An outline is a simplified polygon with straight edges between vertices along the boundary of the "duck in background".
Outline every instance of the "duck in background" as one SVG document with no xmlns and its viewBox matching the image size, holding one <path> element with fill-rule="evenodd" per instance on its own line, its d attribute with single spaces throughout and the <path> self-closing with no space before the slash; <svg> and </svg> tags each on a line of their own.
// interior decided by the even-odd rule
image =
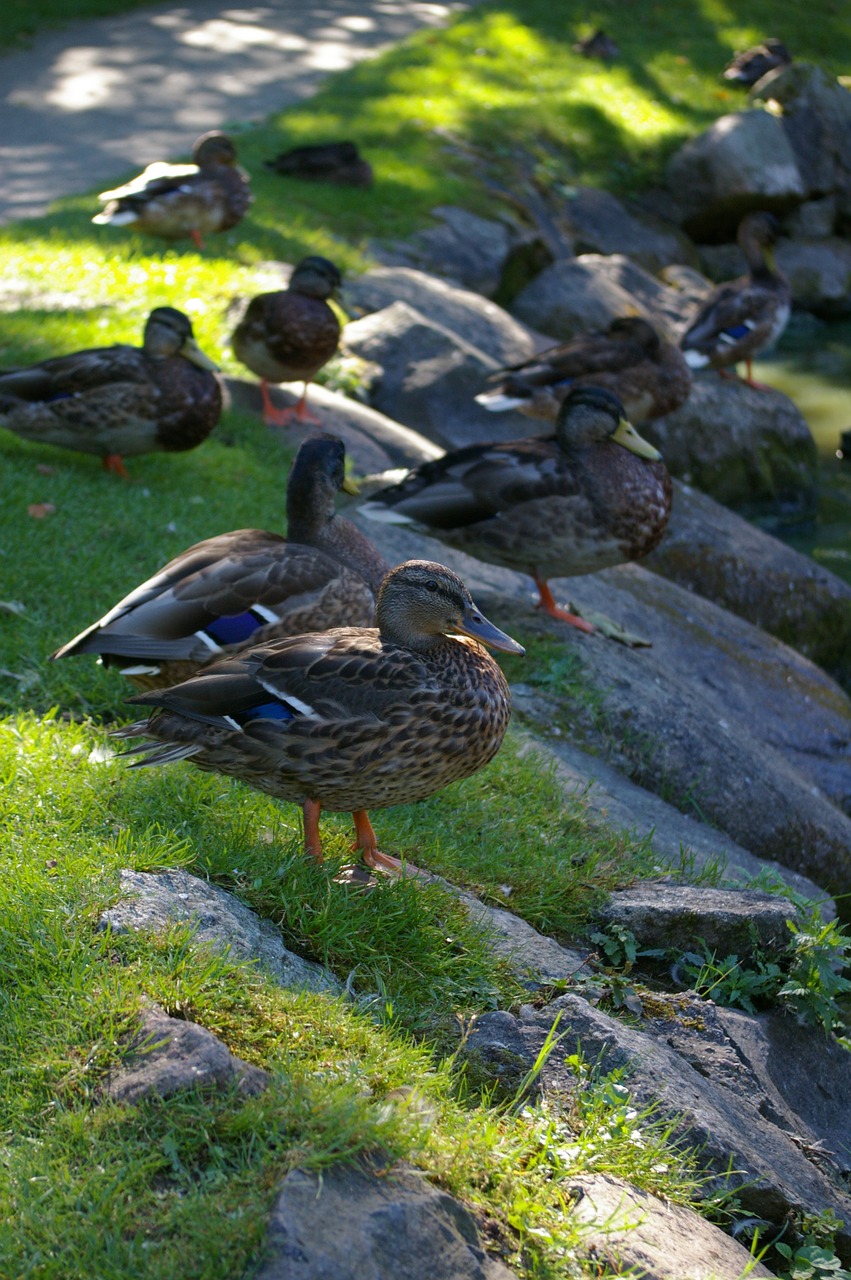
<svg viewBox="0 0 851 1280">
<path fill-rule="evenodd" d="M 751 387 L 762 390 L 767 389 L 752 379 L 752 360 L 778 340 L 787 325 L 791 309 L 791 292 L 786 277 L 775 267 L 773 250 L 778 234 L 778 223 L 770 213 L 754 212 L 745 216 L 739 225 L 737 239 L 748 266 L 747 274 L 714 288 L 698 309 L 679 342 L 686 360 L 693 370 L 709 367 L 724 375 L 726 367 L 745 360 L 747 373 L 744 381 Z"/>
<path fill-rule="evenodd" d="M 643 557 L 660 542 L 670 515 L 672 483 L 658 451 L 641 437 L 627 420 L 618 397 L 603 388 L 585 387 L 571 391 L 559 409 L 554 435 L 473 445 L 448 453 L 411 471 L 401 483 L 377 492 L 360 508 L 367 517 L 380 521 L 408 525 L 484 561 L 531 575 L 539 592 L 538 606 L 550 615 L 590 633 L 594 628 L 588 621 L 555 605 L 548 578 L 581 575 Z"/>
<path fill-rule="evenodd" d="M 97 224 L 129 227 L 168 240 L 190 237 L 198 249 L 203 249 L 203 236 L 227 230 L 236 225 L 246 213 L 252 200 L 247 175 L 238 167 L 235 145 L 224 133 L 213 131 L 200 136 L 194 144 L 192 165 L 178 165 L 157 161 L 127 184 L 98 196 L 107 206 L 91 220 Z"/>
<path fill-rule="evenodd" d="M 302 423 L 320 421 L 307 408 L 308 384 L 337 351 L 341 332 L 339 319 L 327 300 L 338 297 L 343 278 L 335 264 L 320 255 L 304 257 L 294 268 L 287 289 L 257 295 L 251 301 L 232 335 L 232 345 L 237 358 L 261 379 L 264 421 L 271 426 L 285 425 L 292 420 Z M 303 394 L 295 407 L 276 409 L 270 398 L 268 384 L 301 380 L 304 384 Z"/>
<path fill-rule="evenodd" d="M 722 73 L 724 79 L 748 89 L 770 71 L 782 66 L 791 65 L 793 58 L 786 45 L 780 39 L 769 37 L 757 45 L 736 53 Z"/>
<path fill-rule="evenodd" d="M 87 349 L 0 374 L 0 425 L 25 439 L 100 456 L 105 469 L 128 478 L 122 459 L 151 452 L 181 452 L 201 445 L 219 421 L 222 409 L 222 392 L 214 363 L 202 352 L 194 338 L 191 322 L 185 314 L 171 307 L 157 307 L 148 316 L 141 348 L 122 343 L 106 348 Z"/>
<path fill-rule="evenodd" d="M 598 59 L 608 63 L 620 57 L 620 50 L 618 46 L 606 33 L 603 29 L 597 29 L 591 34 L 577 41 L 572 47 L 573 51 L 585 57 Z"/>
<path fill-rule="evenodd" d="M 286 499 L 287 537 L 263 530 L 243 529 L 208 538 L 182 552 L 118 603 L 109 612 L 51 655 L 53 660 L 84 653 L 98 654 L 105 666 L 116 666 L 140 688 L 156 688 L 189 678 L 201 665 L 252 645 L 283 636 L 344 625 L 367 626 L 373 621 L 376 592 L 390 567 L 369 540 L 351 522 L 335 513 L 335 496 L 341 489 L 354 494 L 357 488 L 345 477 L 345 446 L 336 436 L 321 434 L 306 440 L 298 451 L 289 476 Z"/>
<path fill-rule="evenodd" d="M 622 402 L 626 416 L 632 421 L 647 421 L 672 412 L 687 400 L 692 384 L 691 372 L 682 352 L 674 345 L 661 339 L 651 324 L 641 317 L 629 316 L 614 319 L 606 329 L 578 335 L 569 341 L 544 350 L 527 360 L 494 373 L 489 380 L 495 385 L 475 398 L 486 409 L 496 412 L 516 409 L 530 417 L 554 420 L 562 403 L 571 390 L 584 386 L 600 386 L 613 392 Z"/>
<path fill-rule="evenodd" d="M 318 144 L 308 144 L 292 148 L 263 163 L 266 168 L 283 176 L 308 181 L 315 181 L 366 188 L 372 187 L 373 173 L 371 165 L 361 156 L 355 143 L 350 141 L 341 141 Z"/>
<path fill-rule="evenodd" d="M 418 801 L 483 768 L 499 750 L 510 718 L 510 693 L 501 670 L 484 646 L 522 655 L 524 649 L 478 612 L 462 580 L 439 563 L 410 560 L 389 572 L 378 593 L 375 628 L 344 627 L 254 646 L 236 657 L 220 661 L 181 685 L 129 699 L 156 708 L 147 718 L 120 730 L 116 736 L 154 739 L 130 750 L 146 756 L 137 764 L 154 765 L 187 758 L 202 769 L 235 777 L 268 794 L 303 806 L 305 854 L 322 862 L 319 816 L 322 809 L 353 812 L 357 848 L 368 867 L 396 873 L 417 871 L 379 850 L 367 810 Z"/>
</svg>

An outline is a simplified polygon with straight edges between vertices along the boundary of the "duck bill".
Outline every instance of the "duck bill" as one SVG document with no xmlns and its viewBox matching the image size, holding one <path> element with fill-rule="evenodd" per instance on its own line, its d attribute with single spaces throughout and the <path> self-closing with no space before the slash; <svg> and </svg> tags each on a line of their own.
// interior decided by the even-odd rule
<svg viewBox="0 0 851 1280">
<path fill-rule="evenodd" d="M 194 338 L 190 336 L 186 340 L 181 349 L 181 354 L 187 359 L 199 367 L 206 370 L 217 372 L 219 368 L 201 349 Z"/>
<path fill-rule="evenodd" d="M 465 610 L 462 620 L 457 626 L 457 630 L 467 636 L 475 639 L 491 648 L 508 653 L 524 655 L 526 650 L 518 643 L 487 620 L 474 606 Z"/>
<path fill-rule="evenodd" d="M 639 456 L 650 460 L 659 461 L 662 456 L 660 452 L 640 435 L 633 425 L 626 418 L 621 418 L 616 429 L 611 438 L 615 442 Z"/>
<path fill-rule="evenodd" d="M 359 496 L 360 492 L 360 484 L 352 478 L 347 476 L 343 480 L 341 488 L 347 494 L 353 496 Z"/>
</svg>

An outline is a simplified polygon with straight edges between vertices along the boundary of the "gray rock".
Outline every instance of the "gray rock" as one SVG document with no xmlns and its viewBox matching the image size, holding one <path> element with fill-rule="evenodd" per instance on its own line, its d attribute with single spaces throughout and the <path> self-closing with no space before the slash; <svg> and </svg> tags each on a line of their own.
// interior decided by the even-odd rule
<svg viewBox="0 0 851 1280">
<path fill-rule="evenodd" d="M 235 1057 L 217 1037 L 199 1025 L 170 1017 L 158 1006 L 152 1005 L 142 1010 L 138 1029 L 127 1046 L 121 1066 L 108 1078 L 103 1094 L 114 1102 L 132 1104 L 152 1095 L 166 1098 L 188 1089 L 222 1089 L 236 1086 L 239 1092 L 247 1095 L 262 1092 L 269 1083 L 268 1073 Z"/>
<path fill-rule="evenodd" d="M 781 240 L 776 247 L 776 263 L 789 281 L 794 305 L 828 318 L 851 315 L 851 243 L 841 237 L 832 236 L 814 240 Z"/>
<path fill-rule="evenodd" d="M 753 890 L 734 890 L 685 885 L 642 883 L 630 888 L 614 892 L 595 915 L 602 927 L 617 925 L 629 930 L 643 949 L 669 949 L 703 942 L 711 950 L 723 955 L 735 953 L 742 958 L 751 957 L 757 949 L 778 953 L 786 952 L 790 939 L 788 922 L 797 919 L 797 911 L 786 898 Z"/>
<path fill-rule="evenodd" d="M 664 225 L 660 220 L 644 218 L 631 213 L 611 194 L 600 189 L 579 186 L 566 197 L 561 213 L 567 222 L 575 254 L 623 254 L 649 271 L 656 271 L 671 263 L 688 262 L 694 255 L 694 250 L 687 238 L 676 227 Z"/>
<path fill-rule="evenodd" d="M 512 1029 L 505 1027 L 506 1014 L 480 1016 L 466 1044 L 484 1070 L 488 1043 L 504 1044 L 510 1035 L 515 1054 L 524 1043 L 526 1065 L 532 1067 L 555 1023 L 560 1044 L 572 1047 L 579 1043 L 586 1062 L 594 1062 L 601 1073 L 627 1068 L 626 1084 L 637 1106 L 658 1104 L 658 1115 L 672 1124 L 673 1136 L 696 1151 L 701 1168 L 715 1173 L 723 1185 L 735 1187 L 744 1209 L 780 1227 L 789 1214 L 818 1213 L 828 1205 L 848 1223 L 851 1199 L 835 1168 L 814 1163 L 808 1153 L 817 1140 L 803 1120 L 785 1109 L 773 1112 L 759 1085 L 759 1075 L 726 1034 L 711 1003 L 673 999 L 663 1003 L 664 1016 L 644 1020 L 640 1027 L 628 1026 L 570 993 L 539 1010 L 523 1005 Z M 539 1087 L 555 1108 L 568 1106 L 578 1087 L 576 1078 L 558 1047 L 547 1059 L 540 1074 Z M 846 1264 L 851 1258 L 851 1230 L 843 1226 L 836 1234 L 837 1253 Z M 491 1034 L 490 1019 L 497 1019 Z"/>
<path fill-rule="evenodd" d="M 508 910 L 484 904 L 471 893 L 455 889 L 455 893 L 466 905 L 472 919 L 486 927 L 489 933 L 492 951 L 495 956 L 505 961 L 520 979 L 533 985 L 538 985 L 575 978 L 586 971 L 586 955 L 574 949 L 562 946 L 554 939 L 540 933 L 525 921 Z"/>
<path fill-rule="evenodd" d="M 346 342 L 351 350 L 381 366 L 381 376 L 371 391 L 372 404 L 381 412 L 412 427 L 446 449 L 481 440 L 508 439 L 529 434 L 529 420 L 518 413 L 492 414 L 476 403 L 474 398 L 483 388 L 487 378 L 499 365 L 451 330 L 430 321 L 404 302 L 397 302 L 346 327 Z"/>
<path fill-rule="evenodd" d="M 830 236 L 836 223 L 838 208 L 837 198 L 833 193 L 826 196 L 804 202 L 783 219 L 783 229 L 786 235 L 792 239 L 820 239 Z"/>
<path fill-rule="evenodd" d="M 515 1273 L 483 1250 L 473 1217 L 457 1200 L 430 1185 L 423 1177 L 405 1164 L 381 1170 L 362 1164 L 354 1167 L 332 1166 L 320 1174 L 297 1170 L 284 1177 L 269 1223 L 266 1256 L 255 1280 L 437 1280 L 511 1280 Z"/>
<path fill-rule="evenodd" d="M 768 1277 L 774 1275 L 763 1264 L 755 1261 L 747 1249 L 690 1208 L 660 1199 L 627 1183 L 606 1175 L 584 1175 L 571 1180 L 570 1191 L 574 1199 L 570 1209 L 571 1218 L 588 1229 L 583 1235 L 583 1245 L 608 1273 L 623 1274 L 634 1269 L 645 1280 L 705 1280 L 708 1274 L 716 1280 L 740 1280 L 741 1276 Z"/>
<path fill-rule="evenodd" d="M 700 492 L 674 480 L 675 496 L 671 518 L 662 544 L 642 562 L 645 567 L 725 607 L 751 623 L 785 641 L 830 673 L 847 688 L 851 686 L 851 586 L 809 557 L 799 553 Z"/>
<path fill-rule="evenodd" d="M 732 236 L 741 217 L 750 210 L 760 208 L 783 212 L 805 199 L 808 192 L 800 173 L 795 154 L 780 120 L 767 111 L 747 110 L 720 117 L 703 133 L 690 139 L 670 159 L 666 173 L 667 182 L 683 209 L 685 230 L 695 238 L 714 238 L 724 226 Z"/>
<path fill-rule="evenodd" d="M 349 281 L 346 286 L 346 300 L 362 313 L 382 311 L 396 302 L 404 302 L 432 322 L 450 330 L 501 365 L 511 364 L 527 359 L 553 340 L 537 334 L 516 320 L 501 307 L 478 294 L 417 270 L 403 267 L 379 267 Z M 344 341 L 351 335 L 347 328 Z"/>
<path fill-rule="evenodd" d="M 257 965 L 282 986 L 329 992 L 340 991 L 339 983 L 327 970 L 288 951 L 282 943 L 279 932 L 270 921 L 263 919 L 224 890 L 181 870 L 147 873 L 123 870 L 120 879 L 122 898 L 100 916 L 99 926 L 117 932 L 146 929 L 161 930 L 181 921 L 191 921 L 198 942 L 229 953 L 235 961 Z"/>
<path fill-rule="evenodd" d="M 794 155 L 808 197 L 847 191 L 851 185 L 851 93 L 822 68 L 806 62 L 797 61 L 787 67 L 779 69 L 755 85 L 750 97 L 753 102 L 769 101 L 781 108 L 780 121 Z"/>
<path fill-rule="evenodd" d="M 722 378 L 710 371 L 695 378 L 688 400 L 673 413 L 642 426 L 642 431 L 661 451 L 670 472 L 728 506 L 749 516 L 777 516 L 807 518 L 814 515 L 818 488 L 818 451 L 806 421 L 791 399 L 776 391 L 756 391 L 740 381 Z"/>
</svg>

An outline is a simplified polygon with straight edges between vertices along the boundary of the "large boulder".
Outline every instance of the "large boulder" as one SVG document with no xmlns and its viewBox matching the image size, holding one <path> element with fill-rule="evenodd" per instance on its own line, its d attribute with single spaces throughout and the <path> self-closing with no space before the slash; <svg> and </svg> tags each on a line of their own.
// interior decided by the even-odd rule
<svg viewBox="0 0 851 1280">
<path fill-rule="evenodd" d="M 754 87 L 750 98 L 755 101 L 767 101 L 778 115 L 792 151 L 808 197 L 813 198 L 835 193 L 846 199 L 851 189 L 851 92 L 820 67 L 806 62 L 797 61 L 787 67 L 777 70 Z"/>
<path fill-rule="evenodd" d="M 767 111 L 746 110 L 721 117 L 707 130 L 686 142 L 669 161 L 666 174 L 668 184 L 681 206 L 685 230 L 695 238 L 708 240 L 732 233 L 743 215 L 754 208 L 782 212 L 802 201 L 808 193 L 799 170 L 795 154 L 780 119 Z"/>
<path fill-rule="evenodd" d="M 792 293 L 793 305 L 827 318 L 851 314 L 851 242 L 833 234 L 812 237 L 780 237 L 775 250 L 776 265 L 788 280 Z M 716 281 L 724 281 L 741 275 L 747 268 L 743 256 L 735 242 L 721 245 L 705 245 L 700 247 L 701 264 L 709 277 Z"/>
<path fill-rule="evenodd" d="M 809 517 L 815 512 L 818 481 L 817 449 L 806 421 L 792 401 L 780 392 L 753 389 L 740 381 L 721 378 L 710 372 L 695 378 L 688 400 L 677 411 L 642 427 L 643 431 L 662 452 L 670 472 L 714 497 L 718 501 L 749 516 Z"/>
<path fill-rule="evenodd" d="M 656 271 L 669 264 L 687 262 L 694 260 L 694 250 L 687 237 L 676 227 L 661 220 L 633 214 L 614 196 L 602 189 L 579 186 L 568 192 L 560 211 L 561 221 L 565 224 L 576 255 L 621 253 L 649 271 Z"/>
</svg>

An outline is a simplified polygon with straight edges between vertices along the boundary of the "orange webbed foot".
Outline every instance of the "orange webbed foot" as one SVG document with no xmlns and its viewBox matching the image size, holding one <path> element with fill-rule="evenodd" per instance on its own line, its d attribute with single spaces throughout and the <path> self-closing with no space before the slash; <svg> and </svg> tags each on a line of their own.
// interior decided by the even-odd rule
<svg viewBox="0 0 851 1280">
<path fill-rule="evenodd" d="M 547 582 L 541 579 L 535 578 L 535 582 L 539 592 L 539 600 L 535 606 L 542 609 L 550 616 L 558 620 L 563 621 L 586 633 L 594 633 L 595 629 L 592 624 L 579 616 L 559 607 L 555 602 Z"/>
</svg>

